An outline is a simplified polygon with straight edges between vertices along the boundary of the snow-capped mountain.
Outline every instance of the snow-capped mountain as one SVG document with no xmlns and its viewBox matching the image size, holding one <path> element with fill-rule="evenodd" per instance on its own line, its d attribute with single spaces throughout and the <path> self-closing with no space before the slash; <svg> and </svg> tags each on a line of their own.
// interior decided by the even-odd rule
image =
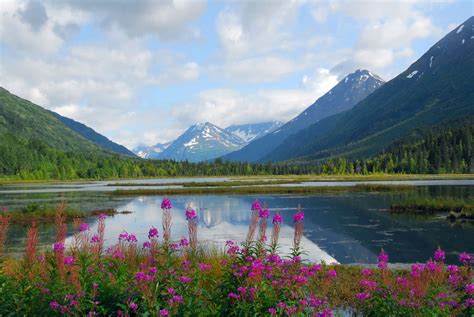
<svg viewBox="0 0 474 317">
<path fill-rule="evenodd" d="M 348 75 L 329 91 L 318 99 L 309 107 L 296 117 L 271 133 L 257 140 L 251 142 L 241 149 L 225 156 L 224 159 L 236 161 L 249 161 L 254 162 L 261 161 L 290 136 L 308 127 L 325 118 L 352 108 L 360 101 L 382 86 L 385 82 L 380 77 L 367 70 L 358 70 Z"/>
<path fill-rule="evenodd" d="M 133 149 L 133 152 L 138 156 L 142 158 L 151 159 L 157 159 L 162 152 L 172 143 L 170 142 L 162 144 L 160 143 L 151 146 L 141 145 Z"/>
<path fill-rule="evenodd" d="M 207 122 L 193 125 L 167 147 L 164 151 L 159 154 L 157 158 L 162 159 L 170 159 L 182 161 L 187 160 L 191 162 L 198 162 L 213 159 L 238 149 L 245 143 L 241 138 L 211 123 Z"/>
<path fill-rule="evenodd" d="M 233 125 L 226 128 L 225 130 L 233 134 L 241 139 L 246 143 L 248 143 L 252 141 L 260 138 L 267 134 L 269 134 L 283 125 L 283 123 L 279 121 L 271 121 L 267 122 L 251 124 Z"/>
</svg>

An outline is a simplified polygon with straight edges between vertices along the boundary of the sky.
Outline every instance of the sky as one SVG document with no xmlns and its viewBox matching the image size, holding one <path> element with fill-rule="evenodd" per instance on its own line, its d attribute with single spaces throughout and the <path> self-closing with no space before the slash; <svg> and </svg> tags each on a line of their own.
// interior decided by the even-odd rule
<svg viewBox="0 0 474 317">
<path fill-rule="evenodd" d="M 474 14 L 474 0 L 444 1 L 382 1 L 337 0 L 331 1 L 305 0 L 261 0 L 231 1 L 173 0 L 152 1 L 148 0 L 62 0 L 0 0 L 0 86 L 19 96 L 51 110 L 84 123 L 113 140 L 130 148 L 142 144 L 149 145 L 171 141 L 193 124 L 200 122 L 211 122 L 224 128 L 230 125 L 262 122 L 272 120 L 288 121 L 301 112 L 348 74 L 360 68 L 367 69 L 388 81 L 404 70 L 445 34 Z"/>
</svg>

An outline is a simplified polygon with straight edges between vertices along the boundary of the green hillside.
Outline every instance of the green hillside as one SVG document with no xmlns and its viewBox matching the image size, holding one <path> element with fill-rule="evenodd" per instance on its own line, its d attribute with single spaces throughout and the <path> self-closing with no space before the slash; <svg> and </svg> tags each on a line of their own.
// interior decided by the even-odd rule
<svg viewBox="0 0 474 317">
<path fill-rule="evenodd" d="M 438 42 L 405 71 L 384 85 L 358 104 L 352 109 L 325 119 L 290 137 L 261 161 L 283 161 L 297 158 L 298 161 L 315 161 L 337 156 L 353 159 L 369 158 L 385 149 L 390 144 L 405 137 L 416 128 L 426 128 L 447 120 L 452 120 L 474 114 L 474 16 L 464 23 L 465 27 L 458 27 Z"/>
<path fill-rule="evenodd" d="M 80 135 L 90 141 L 103 148 L 119 154 L 135 157 L 136 155 L 125 147 L 112 141 L 106 137 L 98 133 L 91 128 L 81 123 L 69 118 L 62 116 L 54 112 L 50 113 L 55 117 L 67 127 Z"/>
<path fill-rule="evenodd" d="M 47 145 L 59 150 L 72 151 L 102 151 L 99 147 L 71 130 L 63 124 L 48 111 L 43 108 L 10 93 L 5 89 L 0 87 L 0 142 L 5 142 L 6 135 L 13 136 L 19 140 L 29 141 L 34 140 L 40 141 Z"/>
</svg>

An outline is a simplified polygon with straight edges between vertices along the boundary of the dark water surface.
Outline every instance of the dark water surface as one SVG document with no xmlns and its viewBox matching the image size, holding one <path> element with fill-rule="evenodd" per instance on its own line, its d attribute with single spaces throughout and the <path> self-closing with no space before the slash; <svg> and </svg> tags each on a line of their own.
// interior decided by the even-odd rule
<svg viewBox="0 0 474 317">
<path fill-rule="evenodd" d="M 172 235 L 176 240 L 187 234 L 187 224 L 184 217 L 184 210 L 188 204 L 198 211 L 199 219 L 199 240 L 217 244 L 220 248 L 227 239 L 239 241 L 244 239 L 248 227 L 249 211 L 252 201 L 256 198 L 268 203 L 272 214 L 278 210 L 282 213 L 284 220 L 281 236 L 282 252 L 288 252 L 292 239 L 292 216 L 297 206 L 301 205 L 305 212 L 305 232 L 302 244 L 304 249 L 308 252 L 307 257 L 313 260 L 337 261 L 343 263 L 375 263 L 377 255 L 382 247 L 389 253 L 391 262 L 408 263 L 427 260 L 439 244 L 447 253 L 448 262 L 455 262 L 458 253 L 463 251 L 474 253 L 474 226 L 470 223 L 451 223 L 440 217 L 427 217 L 391 214 L 387 210 L 392 202 L 412 195 L 438 197 L 453 197 L 468 198 L 474 196 L 474 185 L 469 183 L 451 181 L 450 185 L 425 186 L 435 184 L 421 184 L 415 192 L 383 193 L 352 193 L 296 195 L 179 195 L 170 197 L 173 203 L 173 222 Z M 162 196 L 115 197 L 106 191 L 98 190 L 82 190 L 85 185 L 67 184 L 68 189 L 78 187 L 78 190 L 58 190 L 58 185 L 44 185 L 0 187 L 0 207 L 4 206 L 11 210 L 18 210 L 29 204 L 35 203 L 41 206 L 54 206 L 60 201 L 62 192 L 70 208 L 85 211 L 109 208 L 115 208 L 119 211 L 132 211 L 133 213 L 116 215 L 106 219 L 106 243 L 115 244 L 118 234 L 124 230 L 137 235 L 140 243 L 146 240 L 148 229 L 153 225 L 161 230 L 161 212 L 160 205 Z M 24 244 L 25 226 L 15 225 L 10 228 L 7 245 L 8 251 L 12 253 L 20 253 Z M 54 238 L 54 226 L 42 224 L 40 228 L 40 240 L 43 245 L 50 245 Z M 96 218 L 85 220 L 90 223 L 92 233 L 96 230 Z M 86 186 L 98 188 L 98 183 L 91 183 Z"/>
</svg>

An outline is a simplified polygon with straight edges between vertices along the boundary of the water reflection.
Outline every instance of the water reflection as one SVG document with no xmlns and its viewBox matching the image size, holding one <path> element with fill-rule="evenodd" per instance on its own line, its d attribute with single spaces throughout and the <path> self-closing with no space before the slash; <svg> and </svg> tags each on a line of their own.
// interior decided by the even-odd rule
<svg viewBox="0 0 474 317">
<path fill-rule="evenodd" d="M 335 194 L 301 195 L 266 195 L 259 197 L 262 202 L 268 202 L 272 216 L 277 210 L 282 213 L 284 221 L 281 234 L 282 253 L 288 253 L 293 239 L 292 216 L 299 203 L 305 211 L 305 231 L 302 245 L 311 260 L 337 261 L 343 263 L 374 263 L 381 247 L 388 251 L 392 262 L 408 263 L 428 259 L 439 244 L 448 251 L 447 258 L 449 262 L 456 262 L 456 252 L 474 252 L 472 241 L 474 234 L 474 226 L 467 224 L 451 224 L 443 219 L 432 218 L 428 219 L 411 216 L 390 214 L 386 210 L 394 199 L 408 195 L 413 193 L 341 193 Z M 172 197 L 173 207 L 173 216 L 172 237 L 177 239 L 187 235 L 187 223 L 184 216 L 184 210 L 188 205 L 197 210 L 199 218 L 199 239 L 221 247 L 226 240 L 242 241 L 245 237 L 248 227 L 249 211 L 252 201 L 257 197 L 250 195 L 181 195 Z M 115 208 L 119 211 L 133 211 L 133 214 L 120 214 L 106 219 L 106 244 L 115 244 L 119 233 L 124 230 L 136 234 L 140 242 L 145 241 L 150 227 L 155 226 L 161 230 L 161 197 L 151 196 L 128 198 L 115 198 L 102 193 L 67 193 L 65 197 L 71 205 L 86 210 L 101 208 Z M 473 186 L 457 187 L 421 187 L 416 194 L 435 196 L 448 194 L 452 196 L 467 197 L 472 196 Z M 11 253 L 20 250 L 24 241 L 25 227 L 13 226 L 9 238 L 8 246 Z M 53 242 L 54 228 L 50 225 L 40 225 L 40 239 L 46 246 Z M 37 200 L 54 204 L 60 199 L 58 195 L 37 197 L 29 195 L 21 198 L 31 202 Z M 18 196 L 4 196 L 0 197 L 0 205 L 19 204 Z M 90 218 L 92 231 L 96 230 L 97 222 Z"/>
</svg>

